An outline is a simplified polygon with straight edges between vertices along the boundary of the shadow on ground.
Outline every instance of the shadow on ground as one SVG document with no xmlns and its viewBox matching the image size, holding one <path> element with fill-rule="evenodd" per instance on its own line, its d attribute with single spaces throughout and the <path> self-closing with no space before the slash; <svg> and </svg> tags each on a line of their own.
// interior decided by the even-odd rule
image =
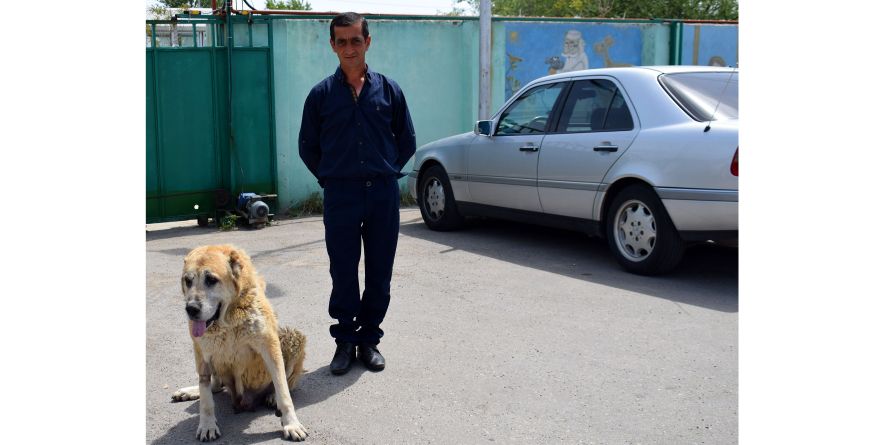
<svg viewBox="0 0 886 445">
<path fill-rule="evenodd" d="M 251 423 L 256 419 L 266 416 L 274 417 L 274 413 L 271 409 L 260 408 L 253 412 L 234 413 L 229 394 L 225 390 L 214 395 L 216 418 L 222 434 L 213 444 L 252 444 L 282 438 L 282 428 L 270 432 L 252 433 L 247 432 Z M 367 370 L 356 362 L 347 374 L 334 377 L 326 366 L 304 374 L 295 390 L 291 393 L 297 416 L 302 408 L 324 401 L 343 391 L 358 381 Z M 191 416 L 173 426 L 161 437 L 150 443 L 156 445 L 188 443 L 199 443 L 195 437 L 199 419 L 199 400 L 176 403 L 189 404 L 185 410 Z M 274 426 L 279 425 L 279 420 L 274 420 Z M 310 425 L 305 426 L 310 434 Z M 301 388 L 311 388 L 306 392 Z"/>
<path fill-rule="evenodd" d="M 440 249 L 439 254 L 444 255 L 452 251 L 459 250 L 607 286 L 725 312 L 738 312 L 738 248 L 704 244 L 696 245 L 688 248 L 680 265 L 672 272 L 663 276 L 649 277 L 630 274 L 622 269 L 611 252 L 605 240 L 575 232 L 493 219 L 471 219 L 463 230 L 448 232 L 436 232 L 428 229 L 420 217 L 402 221 L 400 231 L 402 235 L 426 240 L 449 247 Z"/>
</svg>

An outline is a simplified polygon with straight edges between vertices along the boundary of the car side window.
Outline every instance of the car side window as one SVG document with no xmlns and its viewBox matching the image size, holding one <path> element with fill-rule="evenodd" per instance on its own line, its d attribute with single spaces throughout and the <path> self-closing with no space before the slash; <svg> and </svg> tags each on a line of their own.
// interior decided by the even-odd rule
<svg viewBox="0 0 886 445">
<path fill-rule="evenodd" d="M 504 112 L 499 120 L 495 133 L 497 135 L 532 134 L 544 133 L 553 108 L 561 92 L 565 88 L 566 82 L 559 82 L 538 86 L 527 91 L 519 98 Z"/>
<path fill-rule="evenodd" d="M 558 125 L 557 132 L 562 133 L 596 132 L 601 131 L 623 131 L 632 130 L 634 126 L 630 112 L 621 93 L 615 84 L 611 81 L 603 79 L 592 79 L 588 80 L 580 80 L 575 82 L 564 104 L 562 116 Z"/>
</svg>

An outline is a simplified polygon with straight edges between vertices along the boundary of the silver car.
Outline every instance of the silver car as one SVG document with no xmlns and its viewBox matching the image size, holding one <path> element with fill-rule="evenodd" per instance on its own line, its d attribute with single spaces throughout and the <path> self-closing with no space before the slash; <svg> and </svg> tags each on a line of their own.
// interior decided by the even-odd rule
<svg viewBox="0 0 886 445">
<path fill-rule="evenodd" d="M 536 79 L 521 89 L 489 120 L 478 121 L 473 131 L 445 138 L 420 147 L 407 183 L 419 204 L 425 224 L 433 230 L 452 230 L 461 227 L 466 216 L 497 217 L 577 230 L 604 237 L 621 265 L 631 272 L 650 275 L 669 271 L 679 263 L 687 243 L 711 240 L 738 242 L 738 70 L 732 68 L 689 66 L 662 66 L 593 69 L 559 74 Z"/>
</svg>

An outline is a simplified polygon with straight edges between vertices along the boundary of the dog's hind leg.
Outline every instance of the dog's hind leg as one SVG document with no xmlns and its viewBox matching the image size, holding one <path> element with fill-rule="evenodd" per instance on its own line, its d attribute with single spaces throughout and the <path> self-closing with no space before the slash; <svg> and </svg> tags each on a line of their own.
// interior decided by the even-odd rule
<svg viewBox="0 0 886 445">
<path fill-rule="evenodd" d="M 303 368 L 305 357 L 306 336 L 295 328 L 282 327 L 278 329 L 278 334 L 285 365 L 285 369 L 288 389 L 291 391 L 295 388 L 305 368 Z"/>
<path fill-rule="evenodd" d="M 172 402 L 190 401 L 199 399 L 199 385 L 193 385 L 195 386 L 183 387 L 172 394 Z M 211 390 L 214 394 L 220 392 L 224 389 L 224 385 L 218 377 L 214 373 L 211 378 Z"/>
<path fill-rule="evenodd" d="M 172 402 L 177 402 L 195 400 L 199 399 L 199 385 L 194 385 L 196 386 L 192 386 L 181 388 L 173 393 L 172 398 Z"/>
</svg>

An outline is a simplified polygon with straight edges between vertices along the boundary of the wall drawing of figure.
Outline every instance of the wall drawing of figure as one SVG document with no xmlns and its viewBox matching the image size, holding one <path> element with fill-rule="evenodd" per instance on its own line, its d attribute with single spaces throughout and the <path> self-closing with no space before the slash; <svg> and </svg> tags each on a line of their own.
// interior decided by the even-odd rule
<svg viewBox="0 0 886 445">
<path fill-rule="evenodd" d="M 506 55 L 505 94 L 507 99 L 518 91 L 521 86 L 537 78 L 547 75 L 608 66 L 631 65 L 641 65 L 643 54 L 643 30 L 650 25 L 597 23 L 505 22 L 505 51 Z M 597 42 L 595 54 L 590 52 L 592 48 L 591 42 Z"/>
<path fill-rule="evenodd" d="M 550 66 L 548 74 L 555 74 L 588 69 L 589 65 L 589 61 L 585 48 L 585 42 L 580 31 L 573 29 L 566 32 L 564 36 L 562 52 L 560 56 L 547 57 L 544 62 Z"/>
</svg>

